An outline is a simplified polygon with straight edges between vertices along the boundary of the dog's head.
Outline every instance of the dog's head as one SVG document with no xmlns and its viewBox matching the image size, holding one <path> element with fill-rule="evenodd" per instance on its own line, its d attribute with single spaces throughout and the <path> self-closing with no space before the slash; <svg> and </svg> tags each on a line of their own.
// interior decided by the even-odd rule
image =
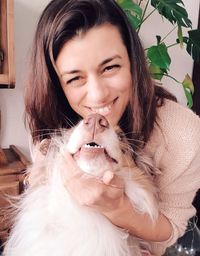
<svg viewBox="0 0 200 256">
<path fill-rule="evenodd" d="M 109 170 L 115 172 L 119 171 L 123 167 L 133 167 L 135 164 L 132 158 L 131 149 L 124 134 L 119 126 L 113 127 L 109 124 L 106 118 L 98 114 L 92 114 L 82 120 L 74 127 L 70 129 L 61 129 L 58 135 L 52 135 L 51 139 L 45 139 L 35 148 L 34 155 L 34 162 L 31 168 L 27 171 L 29 178 L 29 183 L 33 186 L 41 183 L 45 183 L 54 168 L 54 166 L 59 169 L 62 164 L 66 150 L 70 152 L 77 164 L 84 172 L 101 177 L 105 171 Z M 66 170 L 59 170 L 64 176 Z"/>
<path fill-rule="evenodd" d="M 107 170 L 117 171 L 120 167 L 125 166 L 133 166 L 133 161 L 130 152 L 130 148 L 126 139 L 123 133 L 119 127 L 113 127 L 110 125 L 105 117 L 98 114 L 92 114 L 87 117 L 80 122 L 77 126 L 71 129 L 68 133 L 69 139 L 67 145 L 67 149 L 73 156 L 79 167 L 84 171 L 91 174 L 95 175 L 100 176 Z"/>
</svg>

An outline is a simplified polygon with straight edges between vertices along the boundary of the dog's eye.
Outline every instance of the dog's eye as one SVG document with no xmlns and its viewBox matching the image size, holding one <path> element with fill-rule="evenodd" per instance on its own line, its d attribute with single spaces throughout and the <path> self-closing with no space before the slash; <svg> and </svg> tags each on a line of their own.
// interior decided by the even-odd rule
<svg viewBox="0 0 200 256">
<path fill-rule="evenodd" d="M 127 150 L 126 152 L 126 149 L 122 148 L 121 150 L 123 154 L 126 154 Z"/>
<path fill-rule="evenodd" d="M 125 136 L 123 132 L 119 132 L 121 133 L 118 133 L 118 137 L 119 141 L 123 141 L 125 137 Z"/>
<path fill-rule="evenodd" d="M 120 142 L 120 147 L 123 154 L 126 154 L 128 149 L 128 143 L 125 136 L 123 132 L 119 132 L 118 134 L 118 138 Z"/>
</svg>

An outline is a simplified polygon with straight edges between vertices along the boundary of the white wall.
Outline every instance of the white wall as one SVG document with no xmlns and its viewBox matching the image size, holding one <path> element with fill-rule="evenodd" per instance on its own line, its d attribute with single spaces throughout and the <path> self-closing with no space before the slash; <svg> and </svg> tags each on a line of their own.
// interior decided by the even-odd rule
<svg viewBox="0 0 200 256">
<path fill-rule="evenodd" d="M 24 125 L 23 114 L 24 116 L 24 76 L 26 68 L 28 56 L 29 49 L 31 45 L 32 40 L 35 28 L 39 15 L 44 7 L 50 0 L 36 0 L 32 1 L 22 0 L 14 0 L 14 19 L 15 41 L 15 54 L 16 76 L 16 85 L 15 89 L 4 89 L 0 90 L 0 98 L 1 120 L 1 124 L 0 143 L 1 147 L 5 148 L 12 144 L 16 145 L 25 155 L 29 157 L 28 137 Z"/>
<path fill-rule="evenodd" d="M 29 156 L 28 141 L 28 137 L 24 125 L 23 119 L 24 105 L 23 101 L 24 93 L 24 78 L 25 68 L 27 65 L 27 57 L 32 40 L 37 20 L 42 10 L 49 0 L 36 0 L 32 1 L 22 0 L 14 0 L 15 30 L 16 78 L 16 85 L 15 89 L 4 89 L 0 90 L 1 127 L 0 140 L 0 145 L 5 148 L 12 144 L 16 145 L 25 155 Z M 176 48 L 171 51 L 174 56 L 171 70 L 171 74 L 175 76 L 177 79 L 182 80 L 182 79 L 186 73 L 192 74 L 192 69 L 193 63 L 190 57 L 189 57 L 182 51 Z M 144 46 L 155 42 L 155 37 L 150 35 L 160 34 L 164 35 L 169 31 L 170 27 L 166 21 L 165 23 L 166 29 L 163 30 L 163 22 L 158 15 L 153 15 L 151 19 L 154 24 L 149 27 L 146 22 L 141 31 L 141 36 L 143 40 L 145 38 Z M 194 29 L 197 25 L 198 11 L 200 0 L 184 0 L 185 5 L 189 13 L 189 16 L 193 23 Z M 167 87 L 177 95 L 179 100 L 182 104 L 186 103 L 184 95 L 181 87 L 176 85 L 172 80 L 163 81 Z"/>
</svg>

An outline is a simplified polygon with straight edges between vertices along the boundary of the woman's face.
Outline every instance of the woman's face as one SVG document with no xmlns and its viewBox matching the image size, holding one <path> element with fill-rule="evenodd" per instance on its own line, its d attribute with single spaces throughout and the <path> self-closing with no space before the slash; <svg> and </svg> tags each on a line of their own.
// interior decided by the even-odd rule
<svg viewBox="0 0 200 256">
<path fill-rule="evenodd" d="M 132 81 L 130 69 L 130 63 L 125 45 L 124 45 L 120 34 L 118 30 L 115 26 L 108 24 L 89 29 L 85 34 L 81 33 L 74 37 L 63 46 L 56 60 L 56 64 L 60 77 L 62 87 L 67 99 L 73 110 L 83 117 L 83 118 L 92 113 L 98 113 L 106 117 L 112 125 L 116 125 L 120 119 L 128 103 L 131 92 Z"/>
</svg>

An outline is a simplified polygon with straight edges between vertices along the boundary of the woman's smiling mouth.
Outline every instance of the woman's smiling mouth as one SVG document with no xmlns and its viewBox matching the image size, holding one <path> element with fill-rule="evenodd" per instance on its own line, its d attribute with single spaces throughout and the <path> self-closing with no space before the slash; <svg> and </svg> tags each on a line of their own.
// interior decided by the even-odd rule
<svg viewBox="0 0 200 256">
<path fill-rule="evenodd" d="M 91 113 L 96 113 L 100 114 L 104 116 L 109 114 L 111 111 L 112 107 L 118 98 L 119 97 L 115 98 L 112 102 L 107 105 L 106 105 L 103 107 L 87 107 L 93 112 Z"/>
</svg>

